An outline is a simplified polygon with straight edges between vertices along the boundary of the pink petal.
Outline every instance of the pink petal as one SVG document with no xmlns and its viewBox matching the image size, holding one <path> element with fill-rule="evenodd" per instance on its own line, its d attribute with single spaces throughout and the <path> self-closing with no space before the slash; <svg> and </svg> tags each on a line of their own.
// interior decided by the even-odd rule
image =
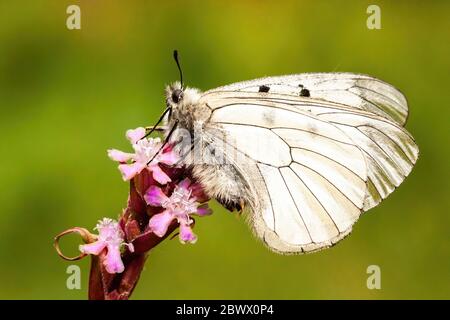
<svg viewBox="0 0 450 320">
<path fill-rule="evenodd" d="M 103 262 L 107 272 L 111 274 L 118 273 L 120 273 L 124 271 L 124 266 L 121 257 L 120 249 L 118 246 L 114 246 L 110 245 L 109 247 L 108 245 L 108 251 L 106 256 L 104 262 Z"/>
<path fill-rule="evenodd" d="M 160 237 L 162 237 L 165 235 L 170 224 L 173 220 L 174 218 L 168 211 L 164 211 L 164 212 L 152 216 L 149 222 L 149 227 L 151 231 L 155 234 Z"/>
<path fill-rule="evenodd" d="M 158 158 L 159 162 L 169 165 L 173 165 L 177 163 L 180 159 L 176 153 L 172 151 L 168 151 L 170 152 L 161 153 Z"/>
<path fill-rule="evenodd" d="M 205 204 L 200 206 L 199 206 L 197 210 L 196 214 L 200 216 L 205 216 L 210 215 L 212 214 L 212 210 L 209 208 L 207 204 Z"/>
<path fill-rule="evenodd" d="M 186 178 L 185 179 L 178 183 L 178 185 L 179 187 L 184 189 L 187 190 L 191 184 L 191 183 L 190 179 Z"/>
<path fill-rule="evenodd" d="M 109 148 L 108 153 L 109 158 L 115 161 L 122 162 L 126 162 L 132 158 L 133 154 L 127 153 L 114 149 L 110 149 Z"/>
<path fill-rule="evenodd" d="M 82 253 L 96 255 L 100 254 L 101 251 L 106 247 L 106 243 L 102 241 L 97 241 L 95 242 L 79 246 L 79 249 Z"/>
<path fill-rule="evenodd" d="M 130 164 L 122 164 L 118 166 L 119 169 L 122 175 L 123 180 L 126 181 L 130 180 L 136 175 L 140 173 L 145 167 L 146 166 L 142 164 L 137 162 L 136 163 Z"/>
<path fill-rule="evenodd" d="M 181 243 L 190 243 L 194 244 L 197 240 L 197 236 L 193 233 L 192 229 L 189 225 L 185 224 L 181 224 L 180 227 L 180 233 L 179 238 Z"/>
<path fill-rule="evenodd" d="M 168 200 L 168 198 L 159 187 L 152 185 L 147 190 L 144 196 L 144 201 L 145 199 L 146 203 L 152 206 L 161 206 L 161 205 L 164 201 Z"/>
<path fill-rule="evenodd" d="M 163 171 L 158 165 L 153 165 L 148 168 L 152 171 L 153 177 L 157 182 L 164 185 L 171 181 L 170 177 L 165 173 Z"/>
<path fill-rule="evenodd" d="M 139 127 L 135 129 L 131 129 L 126 132 L 126 136 L 129 141 L 133 144 L 140 140 L 145 136 L 146 132 L 145 128 L 141 127 Z"/>
</svg>

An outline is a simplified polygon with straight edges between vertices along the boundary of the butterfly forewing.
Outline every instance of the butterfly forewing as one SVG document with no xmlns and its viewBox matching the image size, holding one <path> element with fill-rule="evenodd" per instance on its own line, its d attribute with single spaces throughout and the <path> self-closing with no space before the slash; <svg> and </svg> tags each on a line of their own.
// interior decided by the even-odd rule
<svg viewBox="0 0 450 320">
<path fill-rule="evenodd" d="M 391 86 L 373 78 L 351 74 L 307 74 L 282 77 L 274 77 L 239 83 L 208 91 L 200 98 L 200 103 L 206 103 L 212 110 L 210 126 L 226 134 L 226 141 L 246 157 L 249 166 L 258 168 L 247 175 L 245 167 L 240 170 L 250 184 L 262 184 L 258 209 L 252 211 L 250 220 L 257 234 L 273 250 L 288 253 L 313 251 L 332 245 L 348 234 L 361 212 L 369 209 L 388 196 L 410 172 L 418 156 L 418 149 L 409 133 L 402 127 L 407 115 L 406 99 Z M 309 89 L 309 97 L 301 96 L 298 88 Z"/>
<path fill-rule="evenodd" d="M 326 101 L 339 103 L 349 107 L 370 112 L 394 121 L 403 126 L 406 122 L 408 114 L 408 108 L 406 99 L 400 91 L 391 85 L 381 80 L 366 75 L 350 73 L 305 73 L 294 75 L 269 77 L 236 83 L 211 90 L 205 93 L 225 91 L 240 92 L 258 92 L 262 90 L 272 93 L 294 96 L 294 97 L 305 96 Z"/>
</svg>

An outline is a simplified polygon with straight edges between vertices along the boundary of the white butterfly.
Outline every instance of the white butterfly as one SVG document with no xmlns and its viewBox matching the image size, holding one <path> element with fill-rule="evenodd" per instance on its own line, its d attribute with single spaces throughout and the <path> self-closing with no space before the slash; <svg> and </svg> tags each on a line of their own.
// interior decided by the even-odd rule
<svg viewBox="0 0 450 320">
<path fill-rule="evenodd" d="M 180 142 L 185 131 L 194 138 L 188 145 L 184 144 L 185 164 L 192 166 L 193 174 L 203 185 L 208 195 L 230 208 L 248 207 L 249 222 L 255 233 L 271 249 L 280 253 L 299 253 L 316 251 L 333 245 L 348 235 L 359 216 L 385 199 L 409 174 L 418 157 L 418 148 L 412 137 L 404 128 L 408 113 L 407 102 L 403 94 L 392 86 L 380 80 L 364 75 L 348 73 L 312 73 L 264 78 L 232 84 L 202 93 L 198 89 L 185 88 L 178 82 L 166 87 L 166 137 Z M 201 162 L 196 155 L 201 154 Z"/>
</svg>

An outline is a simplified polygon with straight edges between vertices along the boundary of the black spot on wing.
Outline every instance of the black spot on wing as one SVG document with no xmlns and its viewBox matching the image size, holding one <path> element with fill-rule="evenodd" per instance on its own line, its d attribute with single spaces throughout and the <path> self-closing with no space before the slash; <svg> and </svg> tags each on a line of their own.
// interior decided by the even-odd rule
<svg viewBox="0 0 450 320">
<path fill-rule="evenodd" d="M 299 96 L 304 97 L 310 97 L 310 91 L 303 86 L 305 85 L 299 84 L 298 86 L 300 89 Z"/>
<path fill-rule="evenodd" d="M 303 97 L 310 97 L 310 91 L 308 89 L 304 88 L 300 91 L 299 95 Z"/>
<path fill-rule="evenodd" d="M 259 88 L 258 92 L 265 92 L 263 93 L 269 92 L 270 88 L 270 87 L 265 85 L 261 85 Z"/>
</svg>

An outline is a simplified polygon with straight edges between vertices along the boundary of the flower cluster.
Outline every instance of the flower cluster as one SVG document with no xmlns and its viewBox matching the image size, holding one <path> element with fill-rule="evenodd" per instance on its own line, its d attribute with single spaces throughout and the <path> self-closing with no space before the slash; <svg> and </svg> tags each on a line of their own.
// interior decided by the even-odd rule
<svg viewBox="0 0 450 320">
<path fill-rule="evenodd" d="M 192 230 L 193 220 L 190 215 L 206 216 L 212 213 L 207 204 L 200 205 L 199 200 L 205 201 L 200 185 L 191 182 L 190 178 L 185 178 L 173 186 L 171 194 L 167 196 L 161 188 L 173 180 L 163 169 L 162 166 L 175 166 L 180 159 L 170 146 L 165 148 L 159 138 L 149 138 L 145 137 L 146 132 L 144 128 L 138 128 L 133 130 L 128 130 L 126 136 L 132 145 L 135 153 L 127 153 L 114 149 L 108 150 L 108 154 L 111 159 L 120 162 L 118 167 L 125 181 L 132 179 L 146 170 L 150 172 L 155 184 L 150 184 L 143 197 L 147 205 L 164 208 L 162 212 L 153 215 L 149 220 L 147 232 L 151 232 L 160 237 L 165 236 L 171 223 L 176 220 L 180 229 L 179 238 L 182 243 L 196 243 L 197 237 Z M 108 273 L 121 273 L 124 269 L 123 263 L 120 258 L 120 251 L 124 243 L 124 233 L 117 222 L 106 218 L 95 227 L 99 231 L 98 242 L 80 246 L 80 250 L 84 253 L 98 255 L 106 247 L 107 253 L 104 263 Z M 129 244 L 130 252 L 133 247 L 132 243 Z"/>
<path fill-rule="evenodd" d="M 122 174 L 123 179 L 126 181 L 130 180 L 145 169 L 151 171 L 155 180 L 161 184 L 165 184 L 171 181 L 170 177 L 162 170 L 159 164 L 174 165 L 180 160 L 174 151 L 161 150 L 162 146 L 162 143 L 159 138 L 143 138 L 145 135 L 145 129 L 141 127 L 136 129 L 127 131 L 126 136 L 131 143 L 135 153 L 127 153 L 114 149 L 108 150 L 108 154 L 111 159 L 120 162 L 119 169 Z M 133 161 L 130 163 L 126 163 L 131 160 Z"/>
<path fill-rule="evenodd" d="M 79 249 L 82 253 L 86 254 L 99 255 L 106 247 L 107 252 L 104 264 L 108 273 L 121 273 L 125 269 L 121 257 L 121 247 L 125 244 L 132 253 L 134 250 L 133 244 L 128 244 L 124 242 L 124 234 L 116 221 L 109 218 L 104 218 L 100 220 L 95 228 L 99 233 L 97 242 L 89 243 L 90 244 L 80 245 Z"/>
<path fill-rule="evenodd" d="M 179 228 L 179 239 L 181 243 L 195 243 L 198 237 L 193 231 L 194 221 L 193 216 L 203 216 L 210 215 L 211 211 L 207 204 L 208 199 L 199 183 L 195 182 L 189 169 L 180 165 L 180 158 L 174 150 L 174 145 L 164 143 L 158 138 L 147 137 L 144 127 L 126 131 L 126 135 L 135 153 L 128 153 L 113 149 L 108 150 L 108 156 L 113 160 L 119 162 L 118 168 L 124 181 L 130 181 L 130 192 L 127 205 L 117 221 L 106 217 L 99 221 L 96 227 L 99 235 L 94 235 L 82 228 L 73 228 L 65 231 L 55 238 L 55 243 L 58 252 L 64 259 L 75 260 L 89 254 L 93 256 L 90 275 L 89 296 L 93 299 L 127 299 L 134 288 L 141 272 L 148 252 L 177 228 Z M 81 256 L 67 259 L 60 251 L 58 242 L 60 237 L 71 232 L 78 232 L 87 243 L 79 247 Z"/>
<path fill-rule="evenodd" d="M 199 206 L 198 200 L 200 196 L 196 195 L 196 191 L 199 189 L 198 185 L 193 185 L 187 177 L 177 185 L 169 198 L 158 186 L 151 186 L 147 191 L 144 196 L 145 201 L 152 206 L 163 207 L 164 211 L 151 217 L 149 222 L 149 226 L 153 233 L 161 237 L 165 235 L 171 222 L 175 220 L 179 223 L 180 229 L 180 240 L 183 244 L 187 242 L 196 243 L 197 237 L 192 231 L 191 226 L 194 222 L 190 215 L 206 216 L 212 213 L 207 204 Z"/>
</svg>

